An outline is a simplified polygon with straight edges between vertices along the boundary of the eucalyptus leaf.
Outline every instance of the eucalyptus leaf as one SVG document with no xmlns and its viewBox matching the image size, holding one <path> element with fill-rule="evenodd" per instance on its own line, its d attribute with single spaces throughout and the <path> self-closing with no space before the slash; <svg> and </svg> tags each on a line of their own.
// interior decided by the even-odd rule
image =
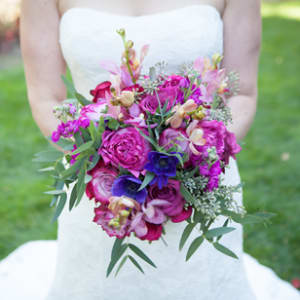
<svg viewBox="0 0 300 300">
<path fill-rule="evenodd" d="M 53 150 L 49 150 L 47 151 L 43 151 L 35 154 L 35 156 L 33 160 L 35 162 L 54 162 L 60 159 L 62 159 L 63 155 L 63 153 L 59 151 Z"/>
<path fill-rule="evenodd" d="M 74 206 L 75 203 L 77 198 L 77 182 L 74 186 L 70 195 L 69 204 L 69 211 L 71 211 Z"/>
<path fill-rule="evenodd" d="M 125 255 L 121 261 L 116 271 L 115 276 L 116 277 L 121 269 L 122 267 L 125 263 L 128 258 L 128 255 Z"/>
<path fill-rule="evenodd" d="M 94 103 L 90 101 L 85 98 L 84 96 L 77 92 L 75 92 L 75 96 L 79 103 L 83 106 L 84 106 Z"/>
<path fill-rule="evenodd" d="M 111 260 L 107 269 L 106 276 L 107 277 L 108 277 L 116 264 L 122 256 L 128 247 L 128 245 L 126 244 L 124 244 L 119 247 L 119 248 L 114 251 L 114 247 L 112 253 L 114 252 L 114 254 L 111 259 Z M 122 244 L 122 241 L 121 242 Z"/>
<path fill-rule="evenodd" d="M 150 182 L 154 179 L 155 175 L 155 174 L 151 172 L 147 172 L 145 177 L 139 189 L 137 190 L 139 191 L 143 190 L 146 186 L 148 186 Z"/>
<path fill-rule="evenodd" d="M 133 244 L 130 243 L 128 244 L 130 249 L 137 255 L 146 262 L 152 266 L 156 268 L 156 266 L 153 262 L 143 251 Z"/>
<path fill-rule="evenodd" d="M 128 257 L 135 266 L 144 274 L 144 272 L 142 268 L 139 263 L 135 260 L 135 258 L 130 255 L 128 255 Z"/>
<path fill-rule="evenodd" d="M 235 230 L 235 228 L 231 227 L 217 227 L 219 228 L 215 228 L 208 230 L 205 234 L 206 238 L 210 239 L 215 237 L 219 237 L 229 233 Z"/>
<path fill-rule="evenodd" d="M 59 195 L 65 193 L 65 191 L 63 190 L 51 190 L 53 191 L 48 191 L 44 192 L 45 194 L 54 195 Z"/>
<path fill-rule="evenodd" d="M 65 205 L 67 198 L 67 194 L 65 193 L 63 194 L 61 194 L 57 205 L 56 208 L 54 215 L 52 219 L 52 223 L 53 223 L 57 220 L 61 213 Z"/>
<path fill-rule="evenodd" d="M 73 141 L 62 138 L 60 138 L 60 139 L 57 143 L 56 141 L 56 145 L 57 145 L 63 149 L 63 150 L 67 151 L 71 151 L 73 149 L 74 143 Z"/>
<path fill-rule="evenodd" d="M 204 237 L 202 236 L 200 236 L 195 239 L 194 240 L 191 244 L 188 250 L 186 257 L 186 261 L 188 261 L 192 255 L 196 252 L 196 250 L 200 247 L 204 240 Z"/>
<path fill-rule="evenodd" d="M 78 154 L 82 152 L 91 148 L 92 148 L 92 147 L 94 143 L 93 141 L 89 141 L 89 142 L 83 144 L 73 152 L 72 153 L 73 155 Z"/>
<path fill-rule="evenodd" d="M 197 224 L 198 223 L 191 223 L 187 225 L 184 230 L 181 237 L 179 245 L 179 250 L 183 250 L 182 249 L 184 246 L 188 238 L 193 230 Z"/>
<path fill-rule="evenodd" d="M 184 185 L 185 184 L 181 183 L 180 188 L 181 195 L 183 196 L 188 203 L 194 203 L 195 201 L 193 196 L 192 195 Z"/>
<path fill-rule="evenodd" d="M 229 249 L 226 247 L 218 243 L 213 243 L 213 245 L 215 248 L 216 249 L 222 253 L 233 258 L 238 259 L 237 255 Z"/>
</svg>

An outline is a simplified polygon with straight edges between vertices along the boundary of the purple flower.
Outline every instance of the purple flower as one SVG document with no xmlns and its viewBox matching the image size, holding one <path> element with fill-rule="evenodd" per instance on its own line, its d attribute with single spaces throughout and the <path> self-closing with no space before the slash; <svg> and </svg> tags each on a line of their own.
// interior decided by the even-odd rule
<svg viewBox="0 0 300 300">
<path fill-rule="evenodd" d="M 145 169 L 155 174 L 156 175 L 155 177 L 150 184 L 158 183 L 157 184 L 160 189 L 168 184 L 168 177 L 172 177 L 176 176 L 176 167 L 179 162 L 178 158 L 175 156 L 171 156 L 163 153 L 152 151 L 148 153 L 148 158 L 149 162 L 145 165 Z"/>
<path fill-rule="evenodd" d="M 129 175 L 124 175 L 119 177 L 114 181 L 111 192 L 113 196 L 126 196 L 135 200 L 140 204 L 144 203 L 145 200 L 147 196 L 147 192 L 146 188 L 145 188 L 140 191 L 138 191 L 142 183 L 142 181 L 137 178 L 134 177 Z"/>
</svg>

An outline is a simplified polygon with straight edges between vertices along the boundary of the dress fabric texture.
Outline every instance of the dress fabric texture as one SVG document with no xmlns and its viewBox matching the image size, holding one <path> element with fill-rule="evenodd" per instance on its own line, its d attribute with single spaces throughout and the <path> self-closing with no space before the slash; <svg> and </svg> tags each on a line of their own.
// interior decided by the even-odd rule
<svg viewBox="0 0 300 300">
<path fill-rule="evenodd" d="M 151 245 L 132 236 L 130 240 L 139 246 L 158 265 L 156 270 L 139 259 L 146 275 L 140 273 L 128 260 L 117 277 L 105 277 L 114 239 L 107 236 L 100 226 L 93 222 L 94 212 L 94 202 L 84 196 L 80 204 L 69 213 L 67 204 L 58 221 L 58 240 L 49 246 L 58 254 L 40 260 L 44 271 L 56 264 L 53 279 L 48 285 L 46 298 L 39 298 L 32 295 L 31 300 L 43 299 L 48 300 L 109 300 L 113 299 L 126 300 L 130 299 L 157 300 L 263 300 L 300 300 L 299 293 L 288 284 L 282 281 L 267 269 L 243 253 L 242 227 L 236 223 L 237 230 L 223 237 L 221 242 L 238 255 L 239 260 L 232 259 L 216 251 L 209 243 L 205 242 L 188 262 L 185 262 L 187 247 L 179 253 L 178 247 L 181 234 L 186 224 L 168 222 L 165 227 L 166 233 L 164 237 L 168 247 L 161 240 L 153 241 Z M 223 52 L 223 23 L 220 15 L 214 7 L 207 5 L 192 5 L 181 9 L 138 17 L 122 16 L 82 7 L 69 9 L 62 17 L 60 25 L 60 43 L 63 55 L 70 69 L 76 89 L 87 98 L 91 99 L 89 91 L 102 81 L 109 80 L 109 73 L 101 69 L 100 61 L 109 60 L 119 63 L 123 47 L 120 36 L 116 33 L 116 29 L 125 28 L 128 38 L 134 41 L 136 50 L 146 43 L 150 43 L 150 49 L 144 63 L 144 71 L 159 61 L 167 62 L 169 72 L 177 71 L 180 64 L 190 62 L 200 56 L 211 56 Z M 241 182 L 236 161 L 231 158 L 229 167 L 223 179 L 226 184 L 233 186 Z M 270 284 L 262 285 L 261 280 L 255 284 L 255 278 L 268 273 L 263 278 Z M 234 194 L 238 203 L 242 204 L 242 194 Z M 221 217 L 214 225 L 219 227 L 225 221 Z M 195 230 L 189 239 L 189 243 L 199 234 Z M 281 298 L 280 291 L 285 295 L 290 295 L 289 298 Z M 272 294 L 276 284 L 279 291 Z M 40 252 L 35 251 L 37 260 Z M 6 273 L 10 274 L 6 263 Z M 37 243 L 36 249 L 43 246 Z M 0 279 L 3 274 L 0 267 Z M 18 299 L 7 297 L 7 300 Z"/>
</svg>

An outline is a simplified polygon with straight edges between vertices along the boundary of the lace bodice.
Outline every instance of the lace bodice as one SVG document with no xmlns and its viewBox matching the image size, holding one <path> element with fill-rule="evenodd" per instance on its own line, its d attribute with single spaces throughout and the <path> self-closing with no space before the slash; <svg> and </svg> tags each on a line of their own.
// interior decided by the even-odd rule
<svg viewBox="0 0 300 300">
<path fill-rule="evenodd" d="M 140 16 L 125 16 L 102 12 L 91 8 L 75 7 L 68 10 L 62 15 L 60 26 L 60 42 L 64 57 L 70 69 L 76 87 L 85 97 L 90 97 L 89 90 L 101 82 L 108 79 L 108 73 L 100 68 L 100 60 L 110 60 L 119 63 L 123 47 L 121 39 L 116 30 L 120 28 L 125 28 L 129 39 L 133 40 L 138 51 L 143 44 L 150 44 L 150 51 L 144 62 L 145 71 L 157 62 L 164 61 L 168 63 L 168 71 L 176 71 L 179 64 L 191 61 L 199 56 L 211 56 L 216 53 L 223 53 L 223 23 L 220 14 L 215 7 L 208 5 L 191 5 L 186 7 L 166 12 Z"/>
</svg>

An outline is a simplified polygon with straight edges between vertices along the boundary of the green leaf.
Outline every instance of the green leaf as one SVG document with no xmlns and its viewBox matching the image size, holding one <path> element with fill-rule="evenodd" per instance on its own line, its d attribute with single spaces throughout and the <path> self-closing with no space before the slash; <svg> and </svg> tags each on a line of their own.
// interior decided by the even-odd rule
<svg viewBox="0 0 300 300">
<path fill-rule="evenodd" d="M 180 191 L 182 195 L 188 203 L 194 203 L 195 201 L 193 196 L 192 195 L 184 185 L 182 182 L 180 186 Z"/>
<path fill-rule="evenodd" d="M 193 255 L 203 242 L 204 241 L 204 237 L 202 236 L 200 236 L 195 239 L 194 240 L 190 246 L 187 253 L 186 257 L 186 261 L 188 261 L 192 255 Z"/>
<path fill-rule="evenodd" d="M 55 170 L 55 169 L 52 165 L 52 167 L 43 168 L 38 170 L 40 172 L 51 172 Z"/>
<path fill-rule="evenodd" d="M 44 192 L 45 194 L 54 195 L 59 195 L 65 193 L 65 191 L 63 190 L 51 190 L 53 191 L 48 191 Z"/>
<path fill-rule="evenodd" d="M 56 141 L 56 145 L 57 145 L 63 149 L 67 151 L 69 151 L 73 149 L 74 142 L 63 138 L 59 138 L 61 139 L 57 142 Z"/>
<path fill-rule="evenodd" d="M 73 188 L 70 196 L 69 203 L 69 211 L 71 211 L 74 206 L 75 202 L 77 198 L 77 183 L 76 183 Z"/>
<path fill-rule="evenodd" d="M 197 223 L 191 223 L 187 225 L 184 230 L 180 240 L 179 246 L 179 250 L 183 250 L 182 249 L 184 246 L 193 229 L 194 229 Z"/>
<path fill-rule="evenodd" d="M 47 151 L 43 151 L 36 154 L 33 160 L 35 162 L 54 162 L 58 160 L 58 159 L 62 159 L 63 155 L 63 153 L 59 151 L 55 150 L 49 150 Z"/>
<path fill-rule="evenodd" d="M 75 131 L 74 137 L 76 142 L 76 146 L 78 147 L 82 145 L 84 142 L 82 137 L 81 136 L 79 131 L 77 131 L 76 133 Z"/>
<path fill-rule="evenodd" d="M 142 190 L 154 179 L 155 175 L 155 174 L 151 172 L 147 172 L 145 177 L 139 189 L 137 190 L 140 191 Z"/>
<path fill-rule="evenodd" d="M 134 265 L 144 274 L 144 272 L 142 268 L 139 264 L 135 259 L 133 259 L 135 258 L 130 255 L 128 255 L 129 258 Z"/>
<path fill-rule="evenodd" d="M 111 260 L 107 269 L 106 276 L 107 278 L 111 272 L 116 264 L 122 256 L 128 247 L 128 245 L 127 244 L 121 245 L 120 243 L 124 242 L 122 238 L 120 241 L 121 242 L 115 241 L 112 251 L 112 255 Z"/>
<path fill-rule="evenodd" d="M 86 188 L 85 179 L 86 172 L 86 168 L 84 165 L 80 170 L 79 172 L 77 184 L 77 200 L 75 206 L 78 206 L 81 200 Z"/>
<path fill-rule="evenodd" d="M 73 152 L 72 151 L 72 155 L 74 155 L 82 152 L 89 149 L 93 146 L 94 142 L 93 141 L 89 141 L 89 142 L 83 144 Z"/>
<path fill-rule="evenodd" d="M 222 253 L 228 256 L 232 257 L 236 259 L 238 259 L 237 255 L 229 249 L 222 245 L 218 243 L 213 243 L 213 245 L 215 248 L 216 249 Z"/>
<path fill-rule="evenodd" d="M 61 75 L 61 77 L 63 81 L 64 82 L 66 87 L 68 91 L 71 95 L 71 96 L 75 97 L 76 91 L 72 82 L 71 82 L 63 75 Z"/>
<path fill-rule="evenodd" d="M 75 91 L 75 96 L 79 103 L 83 106 L 84 106 L 94 103 L 88 100 L 82 95 L 79 93 Z"/>
<path fill-rule="evenodd" d="M 93 169 L 97 164 L 99 161 L 100 157 L 96 152 L 93 156 L 92 161 L 89 161 L 89 165 L 90 164 L 87 169 L 87 171 L 89 171 Z"/>
<path fill-rule="evenodd" d="M 82 166 L 86 159 L 80 159 L 82 160 L 77 160 L 76 162 L 63 172 L 61 174 L 62 179 L 65 179 L 76 173 Z"/>
<path fill-rule="evenodd" d="M 112 130 L 116 130 L 118 129 L 120 125 L 118 121 L 116 119 L 110 118 L 107 124 L 108 127 Z"/>
<path fill-rule="evenodd" d="M 145 134 L 144 133 L 144 132 L 137 127 L 135 127 L 143 137 L 151 143 L 155 149 L 159 151 L 161 150 L 156 141 L 155 141 L 151 138 Z"/>
<path fill-rule="evenodd" d="M 128 255 L 124 256 L 119 265 L 116 271 L 115 276 L 116 277 L 119 272 L 120 271 L 122 267 L 125 263 L 128 258 Z"/>
<path fill-rule="evenodd" d="M 235 228 L 231 227 L 217 227 L 219 228 L 214 228 L 210 230 L 208 230 L 205 234 L 206 238 L 210 239 L 215 237 L 219 237 L 223 235 L 227 234 L 235 230 Z"/>
<path fill-rule="evenodd" d="M 57 220 L 61 213 L 65 205 L 67 199 L 67 195 L 65 192 L 63 195 L 62 193 L 59 199 L 58 206 L 57 204 L 56 209 L 54 215 L 52 219 L 52 223 L 53 223 Z"/>
<path fill-rule="evenodd" d="M 137 255 L 145 261 L 152 266 L 156 268 L 156 266 L 153 262 L 143 251 L 133 244 L 129 243 L 129 248 Z"/>
</svg>

